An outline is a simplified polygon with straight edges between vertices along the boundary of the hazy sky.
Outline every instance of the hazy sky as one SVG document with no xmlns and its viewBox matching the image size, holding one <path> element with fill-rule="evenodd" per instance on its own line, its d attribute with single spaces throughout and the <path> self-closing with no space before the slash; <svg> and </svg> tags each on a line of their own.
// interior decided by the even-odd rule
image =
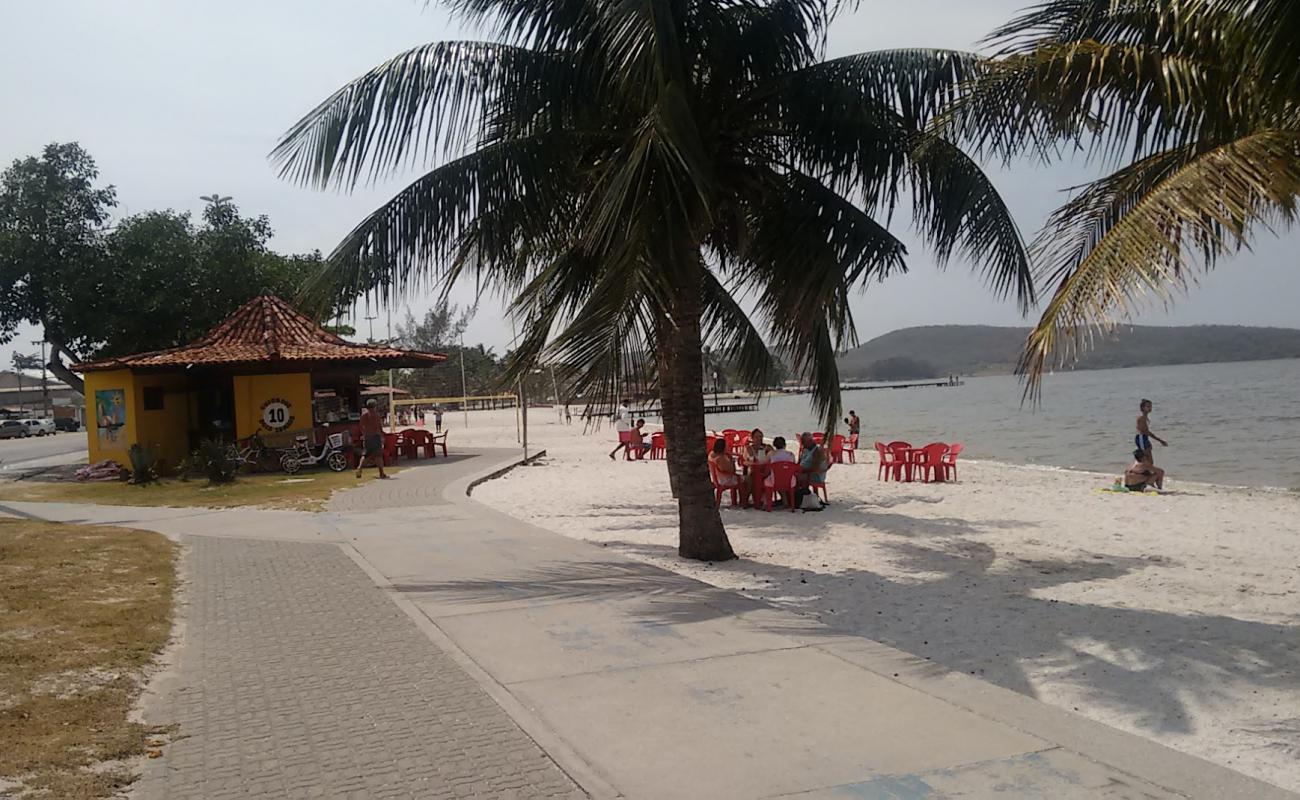
<svg viewBox="0 0 1300 800">
<path fill-rule="evenodd" d="M 427 41 L 465 37 L 434 3 L 417 0 L 224 0 L 218 4 L 158 0 L 3 0 L 0 4 L 0 164 L 35 153 L 48 142 L 79 140 L 97 160 L 104 180 L 118 187 L 119 215 L 166 208 L 199 212 L 199 196 L 216 192 L 232 196 L 245 214 L 268 214 L 276 231 L 273 247 L 284 252 L 330 249 L 355 223 L 415 174 L 348 195 L 310 191 L 279 180 L 265 158 L 280 134 L 331 91 L 393 54 Z M 1137 321 L 1158 324 L 1227 323 L 1293 326 L 1299 324 L 1300 274 L 1296 261 L 1300 235 L 1279 239 L 1262 236 L 1254 252 L 1224 264 L 1171 311 L 1157 307 Z M 996 301 L 961 263 L 940 274 L 907 229 L 905 214 L 893 226 L 909 245 L 911 273 L 872 287 L 852 302 L 862 340 L 908 325 L 954 323 L 1025 324 L 1011 303 Z M 1029 0 L 864 0 L 858 13 L 841 17 L 832 29 L 830 56 L 875 49 L 921 46 L 967 48 Z M 1086 180 L 1093 170 L 1083 164 L 1044 169 L 1024 164 L 994 176 L 1028 238 L 1063 198 L 1062 189 Z M 504 350 L 511 338 L 497 299 L 486 298 L 466 337 Z M 461 287 L 452 295 L 457 302 L 473 303 L 472 287 Z M 26 352 L 37 332 L 27 329 L 17 339 Z M 9 366 L 11 345 L 0 347 L 0 365 Z M 409 299 L 418 315 L 428 304 L 423 297 Z M 382 337 L 382 313 L 374 332 Z"/>
</svg>

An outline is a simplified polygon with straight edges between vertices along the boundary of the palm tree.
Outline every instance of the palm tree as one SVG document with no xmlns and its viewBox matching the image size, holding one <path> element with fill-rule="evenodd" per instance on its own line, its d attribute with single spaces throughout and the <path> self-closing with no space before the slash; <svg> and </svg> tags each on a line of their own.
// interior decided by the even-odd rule
<svg viewBox="0 0 1300 800">
<path fill-rule="evenodd" d="M 669 474 L 679 505 L 679 554 L 716 561 L 734 557 L 710 489 L 705 458 L 702 347 L 707 342 L 752 385 L 765 385 L 777 351 L 813 383 L 815 406 L 830 426 L 840 417 L 835 352 L 856 337 L 848 303 L 852 290 L 905 270 L 905 247 L 886 227 L 891 214 L 908 194 L 915 224 L 942 264 L 955 250 L 983 271 L 995 292 L 1032 303 L 1033 291 L 1024 244 L 1005 205 L 980 168 L 949 140 L 926 130 L 936 113 L 980 67 L 978 58 L 953 51 L 874 52 L 823 61 L 825 34 L 840 4 L 821 0 L 449 0 L 448 7 L 488 40 L 433 43 L 399 55 L 338 90 L 289 130 L 273 154 L 285 177 L 319 187 L 344 186 L 430 160 L 437 164 L 356 226 L 330 257 L 327 288 L 396 291 L 468 277 L 510 299 L 510 313 L 524 324 L 513 369 L 527 370 L 540 360 L 563 366 L 574 384 L 608 400 L 628 359 L 648 358 L 659 385 L 669 449 Z"/>
<path fill-rule="evenodd" d="M 1218 258 L 1247 246 L 1255 229 L 1292 221 L 1300 185 L 1300 22 L 1300 2 L 1278 0 L 1048 0 L 1022 14 L 989 37 L 1001 49 L 997 61 L 950 113 L 954 132 L 980 148 L 1009 157 L 1027 150 L 1051 158 L 1062 144 L 1080 147 L 1115 171 L 1079 189 L 1076 196 L 1052 214 L 1032 248 L 1039 270 L 1035 277 L 1057 287 L 1028 340 L 1020 367 L 1029 395 L 1038 393 L 1041 376 L 1054 358 L 1070 358 L 1097 328 L 1107 329 L 1152 299 L 1167 301 L 1201 269 L 1211 269 Z"/>
</svg>

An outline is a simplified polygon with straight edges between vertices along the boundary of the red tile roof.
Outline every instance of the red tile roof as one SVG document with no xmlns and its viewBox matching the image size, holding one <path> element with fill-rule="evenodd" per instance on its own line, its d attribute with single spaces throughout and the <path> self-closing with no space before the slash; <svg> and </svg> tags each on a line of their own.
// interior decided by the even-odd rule
<svg viewBox="0 0 1300 800">
<path fill-rule="evenodd" d="M 200 366 L 239 365 L 280 362 L 321 362 L 338 365 L 342 362 L 366 362 L 368 368 L 432 366 L 447 360 L 442 354 L 403 350 L 385 346 L 353 343 L 325 330 L 278 297 L 260 296 L 246 303 L 201 339 L 184 346 L 73 365 L 73 370 L 86 371 L 131 368 L 156 368 Z"/>
</svg>

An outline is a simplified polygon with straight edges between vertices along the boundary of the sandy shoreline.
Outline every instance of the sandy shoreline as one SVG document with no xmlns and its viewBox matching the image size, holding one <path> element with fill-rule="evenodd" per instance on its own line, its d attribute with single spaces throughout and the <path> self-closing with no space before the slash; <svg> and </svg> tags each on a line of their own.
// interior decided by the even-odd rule
<svg viewBox="0 0 1300 800">
<path fill-rule="evenodd" d="M 530 448 L 549 451 L 545 466 L 518 470 L 478 488 L 474 497 L 510 514 L 571 537 L 597 542 L 638 558 L 818 619 L 838 632 L 867 637 L 934 661 L 940 669 L 962 671 L 1293 790 L 1300 790 L 1300 496 L 1293 492 L 1223 487 L 1172 480 L 1173 493 L 1158 498 L 1098 492 L 1114 475 L 963 460 L 958 484 L 946 485 L 878 483 L 874 453 L 860 452 L 859 464 L 834 467 L 828 480 L 832 506 L 819 515 L 723 510 L 738 560 L 724 564 L 685 563 L 675 555 L 676 519 L 663 462 L 611 463 L 609 428 L 589 435 L 558 423 L 554 411 L 530 410 Z M 515 446 L 513 412 L 471 414 L 468 430 L 451 414 L 453 444 Z"/>
</svg>

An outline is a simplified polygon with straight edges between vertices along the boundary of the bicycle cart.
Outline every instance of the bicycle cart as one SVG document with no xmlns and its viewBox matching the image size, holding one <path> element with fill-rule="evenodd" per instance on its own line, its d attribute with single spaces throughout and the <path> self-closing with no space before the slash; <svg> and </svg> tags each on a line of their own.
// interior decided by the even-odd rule
<svg viewBox="0 0 1300 800">
<path fill-rule="evenodd" d="M 331 471 L 340 472 L 347 470 L 350 464 L 345 448 L 344 433 L 335 433 L 327 436 L 319 452 L 313 452 L 309 444 L 309 437 L 305 435 L 295 436 L 294 447 L 283 454 L 280 459 L 280 467 L 285 473 L 296 474 L 305 466 L 310 466 L 323 462 Z"/>
</svg>

